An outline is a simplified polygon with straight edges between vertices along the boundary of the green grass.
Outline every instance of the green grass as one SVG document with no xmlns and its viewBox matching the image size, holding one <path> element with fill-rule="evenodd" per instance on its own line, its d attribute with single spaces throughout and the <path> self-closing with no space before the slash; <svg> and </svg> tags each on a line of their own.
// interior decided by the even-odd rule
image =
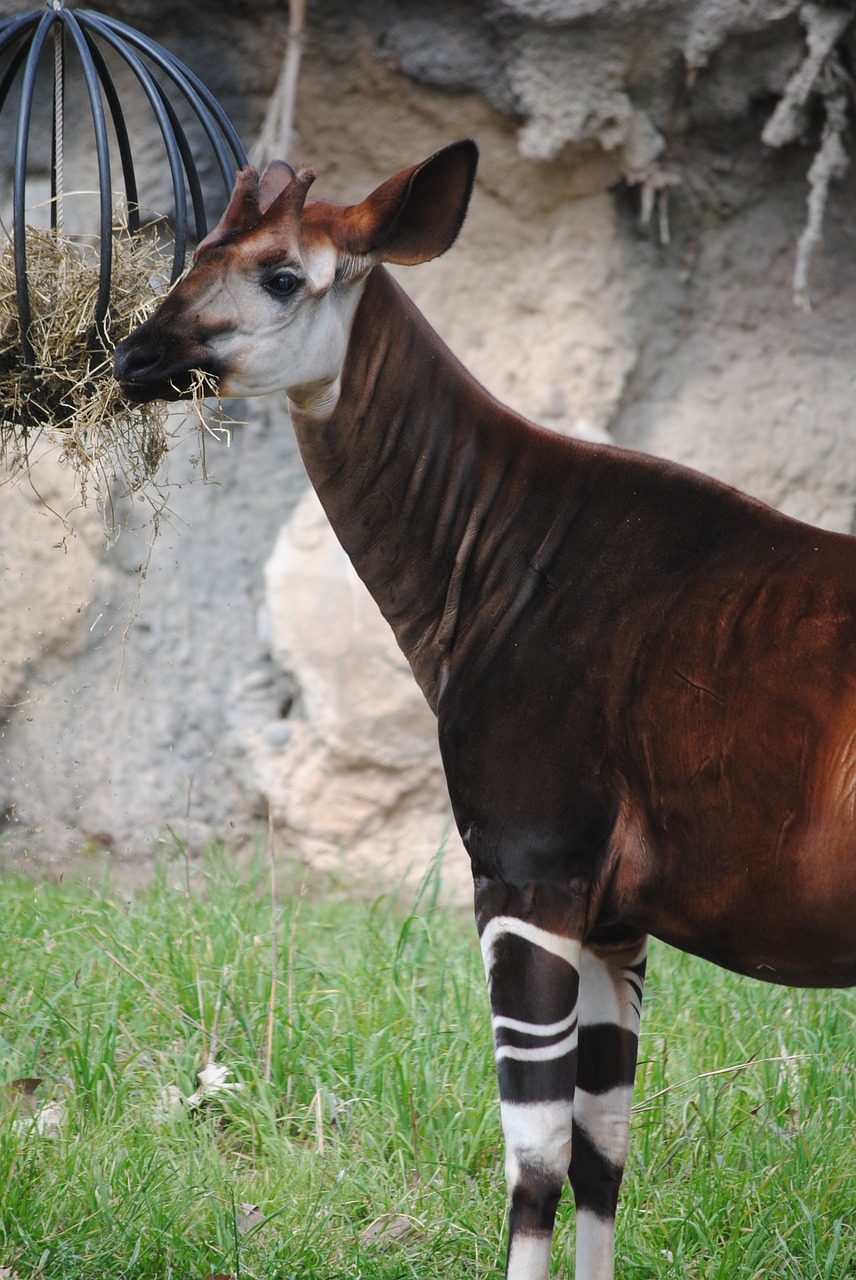
<svg viewBox="0 0 856 1280">
<path fill-rule="evenodd" d="M 272 971 L 272 920 L 264 867 L 237 872 L 222 853 L 193 873 L 190 897 L 165 874 L 129 903 L 104 886 L 40 884 L 5 878 L 0 939 L 0 1267 L 47 1280 L 202 1280 L 211 1273 L 261 1280 L 499 1278 L 505 1221 L 502 1157 L 483 973 L 472 924 L 465 914 L 436 907 L 433 880 L 410 911 L 392 899 L 367 900 L 330 885 L 284 896 L 277 909 L 275 1013 L 268 1071 L 268 1017 Z M 618 1274 L 628 1280 L 669 1277 L 853 1280 L 856 1271 L 856 999 L 851 992 L 791 992 L 745 981 L 657 946 L 650 967 L 631 1155 L 619 1219 Z M 172 1085 L 189 1096 L 213 1038 L 217 1059 L 243 1087 L 195 1114 L 158 1115 L 162 1091 Z M 41 1076 L 38 1097 L 61 1099 L 66 1110 L 58 1135 L 42 1137 L 23 1121 L 11 1080 Z M 567 1195 L 561 1207 L 553 1270 L 572 1275 L 573 1216 Z M 409 1219 L 410 1234 L 402 1239 L 360 1239 L 384 1214 Z"/>
</svg>

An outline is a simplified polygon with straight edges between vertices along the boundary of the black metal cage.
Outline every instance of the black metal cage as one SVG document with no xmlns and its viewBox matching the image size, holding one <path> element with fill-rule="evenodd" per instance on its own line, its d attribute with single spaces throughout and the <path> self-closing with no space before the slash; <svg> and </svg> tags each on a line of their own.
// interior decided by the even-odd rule
<svg viewBox="0 0 856 1280">
<path fill-rule="evenodd" d="M 27 274 L 25 203 L 28 152 L 37 74 L 49 37 L 53 36 L 54 62 L 53 142 L 51 164 L 51 225 L 56 229 L 62 194 L 65 62 L 72 49 L 81 63 L 91 114 L 98 168 L 100 237 L 100 261 L 95 326 L 101 332 L 110 299 L 112 252 L 113 194 L 107 112 L 111 121 L 121 167 L 129 230 L 140 230 L 140 207 L 131 141 L 116 87 L 102 49 L 109 49 L 128 66 L 141 87 L 155 117 L 162 138 L 171 179 L 174 205 L 173 282 L 183 270 L 187 248 L 189 195 L 198 240 L 207 233 L 205 202 L 194 153 L 170 95 L 173 89 L 183 98 L 205 132 L 228 195 L 234 182 L 235 168 L 247 165 L 247 156 L 234 128 L 213 95 L 188 67 L 151 39 L 122 22 L 90 10 L 65 9 L 62 0 L 52 0 L 47 11 L 29 11 L 0 22 L 0 67 L 6 64 L 0 80 L 0 115 L 19 74 L 21 79 L 13 174 L 13 239 L 17 303 L 25 362 L 32 363 L 33 350 L 28 337 L 31 311 Z"/>
</svg>

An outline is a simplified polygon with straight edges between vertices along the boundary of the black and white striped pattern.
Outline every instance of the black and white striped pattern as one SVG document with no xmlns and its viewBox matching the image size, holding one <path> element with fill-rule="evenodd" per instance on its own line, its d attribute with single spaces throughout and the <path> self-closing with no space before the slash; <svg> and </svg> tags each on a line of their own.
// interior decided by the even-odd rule
<svg viewBox="0 0 856 1280">
<path fill-rule="evenodd" d="M 526 916 L 507 911 L 493 915 L 477 893 L 477 916 L 490 1000 L 506 1153 L 506 1172 L 510 1201 L 510 1231 L 507 1280 L 548 1280 L 555 1209 L 569 1175 L 577 1207 L 576 1280 L 612 1280 L 615 1209 L 628 1148 L 630 1107 L 638 1037 L 647 940 L 638 936 L 609 944 L 591 945 L 533 921 L 531 897 L 526 899 Z"/>
<path fill-rule="evenodd" d="M 619 1189 L 628 1153 L 630 1114 L 636 1060 L 648 938 L 638 936 L 610 946 L 584 946 L 580 980 L 578 1061 L 573 1107 L 572 1155 L 569 1172 L 576 1205 L 576 1280 L 613 1280 L 614 1225 Z"/>
</svg>

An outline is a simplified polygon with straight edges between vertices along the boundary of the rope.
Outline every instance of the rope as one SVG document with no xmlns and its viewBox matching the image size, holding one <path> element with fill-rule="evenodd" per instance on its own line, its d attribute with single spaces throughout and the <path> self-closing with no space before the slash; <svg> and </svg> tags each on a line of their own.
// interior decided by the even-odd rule
<svg viewBox="0 0 856 1280">
<path fill-rule="evenodd" d="M 289 24 L 286 51 L 279 77 L 268 107 L 258 139 L 252 150 L 252 162 L 260 168 L 277 158 L 287 158 L 292 150 L 295 110 L 300 66 L 303 47 L 307 0 L 289 0 Z"/>
<path fill-rule="evenodd" d="M 57 21 L 54 26 L 54 137 L 55 155 L 54 159 L 55 181 L 55 228 L 58 234 L 63 232 L 64 158 L 64 29 L 62 21 Z M 53 8 L 57 13 L 63 8 L 63 0 L 53 0 Z"/>
</svg>

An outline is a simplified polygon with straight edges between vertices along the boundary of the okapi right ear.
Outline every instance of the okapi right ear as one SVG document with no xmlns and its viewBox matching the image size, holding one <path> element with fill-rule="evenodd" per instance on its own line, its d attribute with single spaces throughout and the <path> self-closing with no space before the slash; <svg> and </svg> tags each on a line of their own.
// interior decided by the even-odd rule
<svg viewBox="0 0 856 1280">
<path fill-rule="evenodd" d="M 384 183 L 362 202 L 344 211 L 343 248 L 348 253 L 396 264 L 411 265 L 427 261 L 445 252 L 454 242 L 465 218 L 477 168 L 478 150 L 474 141 L 467 139 L 444 148 L 420 164 L 404 170 Z"/>
</svg>

